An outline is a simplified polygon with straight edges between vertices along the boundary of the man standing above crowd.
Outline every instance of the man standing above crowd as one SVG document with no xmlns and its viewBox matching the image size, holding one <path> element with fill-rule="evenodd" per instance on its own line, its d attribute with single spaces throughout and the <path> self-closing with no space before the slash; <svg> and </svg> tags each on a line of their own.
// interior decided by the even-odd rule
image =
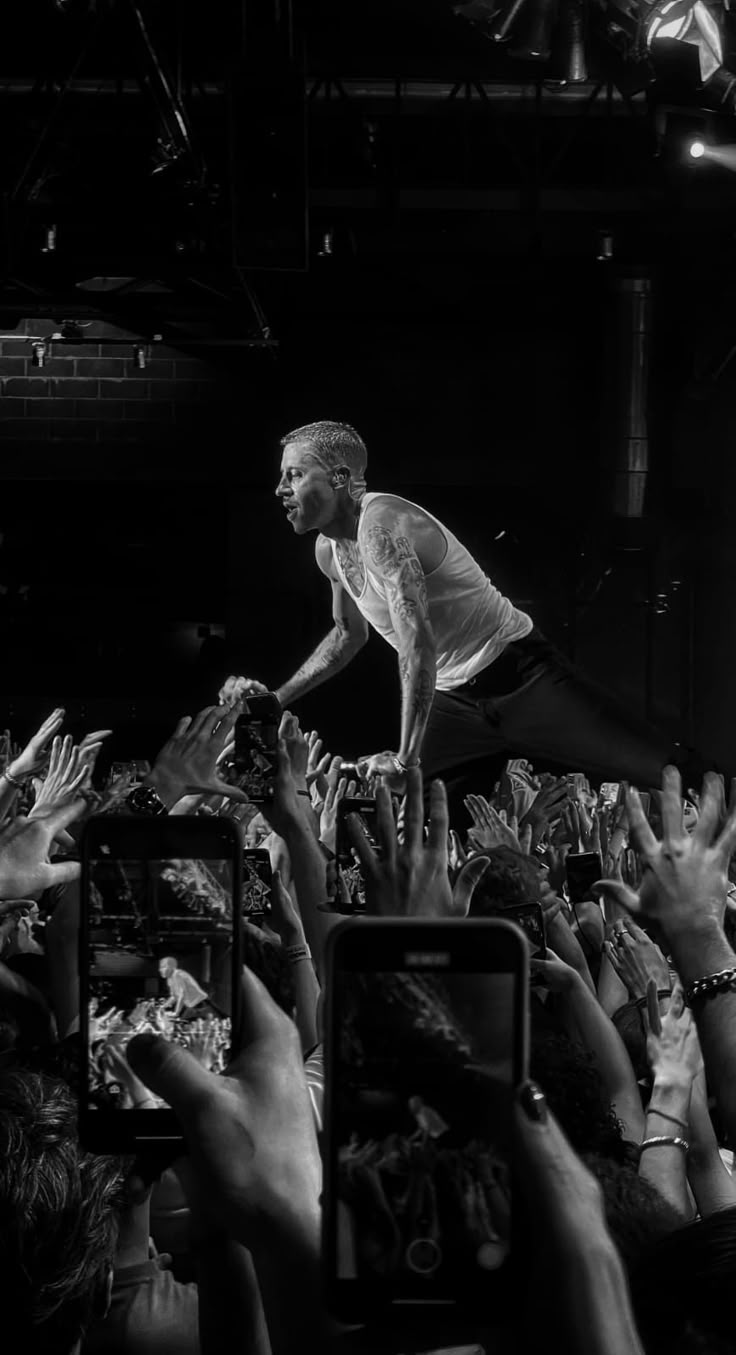
<svg viewBox="0 0 736 1355">
<path fill-rule="evenodd" d="M 585 677 L 535 627 L 532 619 L 498 591 L 460 540 L 425 508 L 391 493 L 366 492 L 366 445 L 352 426 L 321 421 L 290 432 L 282 441 L 282 460 L 276 493 L 295 534 L 316 533 L 315 558 L 332 589 L 333 629 L 295 674 L 275 692 L 285 708 L 347 666 L 367 641 L 371 626 L 397 651 L 401 691 L 400 743 L 397 752 L 387 751 L 360 759 L 365 777 L 384 776 L 391 790 L 403 793 L 405 769 L 421 762 L 426 783 L 441 774 L 456 798 L 481 761 L 499 767 L 508 755 L 544 761 L 587 773 L 594 780 L 617 778 L 642 786 L 659 786 L 662 767 L 674 757 L 667 740 L 624 709 L 616 699 Z M 219 699 L 230 706 L 243 695 L 267 690 L 258 681 L 233 675 L 224 683 Z"/>
</svg>

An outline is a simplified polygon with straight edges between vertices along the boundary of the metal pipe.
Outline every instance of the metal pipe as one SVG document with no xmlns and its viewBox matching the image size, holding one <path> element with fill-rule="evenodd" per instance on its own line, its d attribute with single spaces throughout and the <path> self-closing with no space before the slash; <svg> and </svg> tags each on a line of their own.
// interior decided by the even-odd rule
<svg viewBox="0 0 736 1355">
<path fill-rule="evenodd" d="M 609 338 L 604 378 L 606 385 L 604 402 L 604 442 L 607 462 L 612 473 L 612 491 L 610 508 L 615 518 L 631 521 L 644 518 L 650 466 L 648 423 L 648 384 L 652 313 L 651 280 L 645 276 L 615 278 L 613 284 L 613 311 L 608 332 Z"/>
</svg>

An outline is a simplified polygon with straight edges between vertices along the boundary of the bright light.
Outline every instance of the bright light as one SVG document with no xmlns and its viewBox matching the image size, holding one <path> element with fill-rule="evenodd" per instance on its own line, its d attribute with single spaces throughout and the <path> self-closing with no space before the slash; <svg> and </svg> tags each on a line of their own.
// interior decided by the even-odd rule
<svg viewBox="0 0 736 1355">
<path fill-rule="evenodd" d="M 702 158 L 705 154 L 706 150 L 705 144 L 702 141 L 696 140 L 690 144 L 689 151 L 689 155 L 694 159 Z"/>
</svg>

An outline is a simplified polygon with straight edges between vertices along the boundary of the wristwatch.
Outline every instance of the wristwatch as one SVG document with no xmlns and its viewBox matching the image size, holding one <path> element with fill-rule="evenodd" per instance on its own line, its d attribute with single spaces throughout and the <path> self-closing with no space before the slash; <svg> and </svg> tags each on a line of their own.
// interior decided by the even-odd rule
<svg viewBox="0 0 736 1355">
<path fill-rule="evenodd" d="M 132 790 L 126 798 L 125 803 L 126 808 L 133 814 L 150 817 L 168 814 L 167 808 L 154 788 L 142 785 Z"/>
</svg>

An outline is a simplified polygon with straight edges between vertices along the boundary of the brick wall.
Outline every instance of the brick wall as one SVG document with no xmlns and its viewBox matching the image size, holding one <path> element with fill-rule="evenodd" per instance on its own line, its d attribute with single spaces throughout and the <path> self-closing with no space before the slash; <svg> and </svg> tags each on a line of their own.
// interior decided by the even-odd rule
<svg viewBox="0 0 736 1355">
<path fill-rule="evenodd" d="M 99 320 L 85 328 L 85 340 L 77 344 L 54 344 L 43 368 L 34 367 L 31 337 L 47 338 L 59 328 L 51 321 L 25 318 L 12 336 L 0 339 L 0 439 L 5 444 L 94 444 L 99 446 L 151 443 L 170 445 L 188 437 L 196 426 L 207 419 L 206 406 L 214 402 L 218 379 L 211 366 L 173 348 L 152 344 L 144 370 L 135 367 L 133 351 L 141 336 Z M 130 346 L 111 344 L 110 339 L 130 339 Z"/>
</svg>

